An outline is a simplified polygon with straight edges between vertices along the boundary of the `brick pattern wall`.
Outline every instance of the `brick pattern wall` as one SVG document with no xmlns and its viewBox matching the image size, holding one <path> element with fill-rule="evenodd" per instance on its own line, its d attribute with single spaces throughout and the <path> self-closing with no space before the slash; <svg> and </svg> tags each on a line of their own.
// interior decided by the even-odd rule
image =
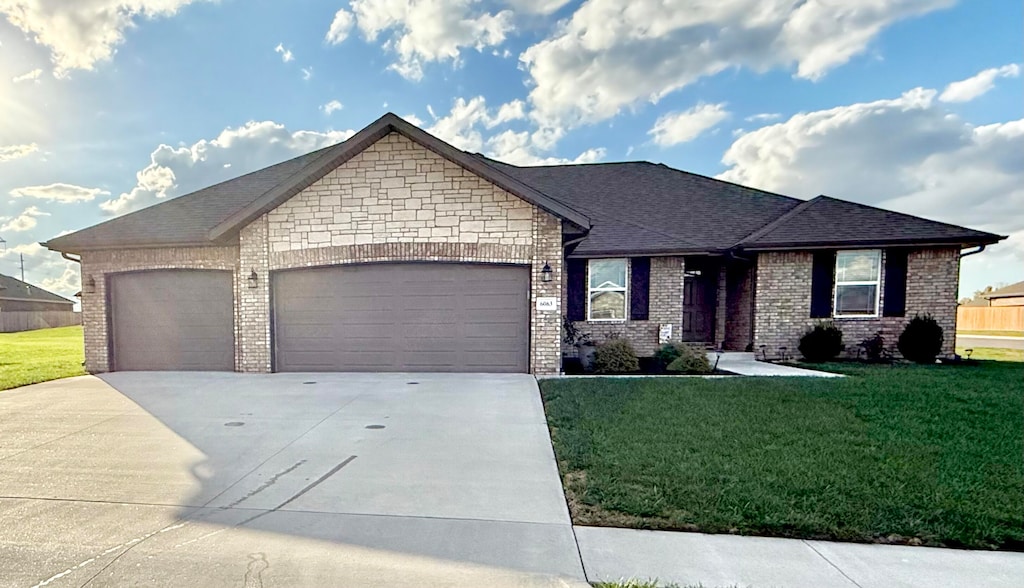
<svg viewBox="0 0 1024 588">
<path fill-rule="evenodd" d="M 732 260 L 727 267 L 727 277 L 726 326 L 724 344 L 725 350 L 744 351 L 752 341 L 753 325 L 754 282 L 754 270 L 751 264 Z"/>
<path fill-rule="evenodd" d="M 236 353 L 236 370 L 244 372 L 271 372 L 271 360 L 270 287 L 268 229 L 268 218 L 264 215 L 242 229 L 239 235 L 239 250 L 240 268 L 238 281 L 240 285 L 236 299 L 236 339 L 238 346 Z M 251 287 L 248 279 L 255 270 L 257 277 L 256 288 Z"/>
<path fill-rule="evenodd" d="M 659 348 L 659 331 L 661 325 L 669 324 L 673 325 L 673 338 L 678 340 L 682 310 L 683 279 L 684 261 L 683 257 L 652 257 L 650 271 L 649 312 L 647 321 L 624 320 L 620 321 L 581 321 L 574 324 L 585 333 L 590 333 L 594 342 L 599 344 L 612 337 L 626 338 L 632 343 L 639 356 L 653 355 Z M 577 350 L 564 344 L 562 352 L 573 357 Z M 627 283 L 629 283 L 631 264 L 627 264 Z M 566 302 L 563 294 L 563 308 Z M 629 303 L 627 299 L 627 318 Z"/>
<path fill-rule="evenodd" d="M 942 354 L 949 356 L 954 352 L 956 317 L 956 299 L 959 275 L 959 249 L 946 247 L 917 250 L 910 253 L 908 263 L 905 317 L 852 318 L 834 320 L 842 330 L 848 355 L 856 356 L 858 343 L 880 331 L 888 346 L 893 348 L 906 323 L 917 313 L 930 313 L 944 329 L 945 338 Z M 766 345 L 769 356 L 777 355 L 779 346 L 787 346 L 789 354 L 798 355 L 797 346 L 801 335 L 817 321 L 809 318 L 812 259 L 811 252 L 769 252 L 759 254 L 757 262 L 754 347 L 760 355 L 760 345 Z M 883 265 L 879 313 L 884 303 L 884 270 L 885 256 L 883 250 Z"/>
<path fill-rule="evenodd" d="M 532 205 L 396 133 L 392 132 L 268 214 L 271 252 L 321 247 L 396 242 L 437 242 L 490 243 L 506 245 L 532 245 L 534 219 Z"/>
<path fill-rule="evenodd" d="M 716 349 L 721 349 L 724 345 L 727 334 L 726 333 L 728 309 L 727 298 L 727 271 L 726 264 L 723 262 L 717 266 L 717 280 L 714 337 L 714 345 Z"/>
<path fill-rule="evenodd" d="M 91 279 L 95 282 L 95 290 L 89 293 L 84 286 L 82 294 L 82 320 L 84 329 L 86 370 L 93 374 L 110 371 L 110 358 L 108 354 L 107 277 L 120 272 L 161 269 L 203 269 L 230 270 L 235 272 L 234 288 L 237 293 L 239 287 L 238 270 L 238 250 L 234 247 L 201 247 L 189 248 L 171 247 L 171 248 L 98 251 L 83 253 L 81 268 L 83 286 Z M 238 344 L 238 321 L 236 315 L 236 357 Z"/>
</svg>

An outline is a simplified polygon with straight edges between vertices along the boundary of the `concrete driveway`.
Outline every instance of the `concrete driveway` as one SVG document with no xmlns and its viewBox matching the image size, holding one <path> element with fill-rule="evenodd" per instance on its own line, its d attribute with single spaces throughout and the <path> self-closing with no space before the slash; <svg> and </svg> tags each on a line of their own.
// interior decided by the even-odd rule
<svg viewBox="0 0 1024 588">
<path fill-rule="evenodd" d="M 382 586 L 406 585 L 541 586 L 586 585 L 534 379 L 524 375 L 430 375 L 119 373 L 52 382 L 0 393 L 0 586 L 198 585 L 259 587 L 311 585 Z"/>
</svg>

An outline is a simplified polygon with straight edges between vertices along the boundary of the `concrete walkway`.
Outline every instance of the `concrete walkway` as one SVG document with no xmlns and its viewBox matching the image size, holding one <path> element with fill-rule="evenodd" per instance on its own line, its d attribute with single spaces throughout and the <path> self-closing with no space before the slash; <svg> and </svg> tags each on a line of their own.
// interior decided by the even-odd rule
<svg viewBox="0 0 1024 588">
<path fill-rule="evenodd" d="M 718 368 L 738 375 L 751 376 L 789 376 L 835 378 L 844 376 L 838 374 L 765 362 L 755 360 L 755 353 L 737 352 L 723 352 L 718 362 Z M 713 365 L 716 360 L 716 353 L 710 351 L 709 358 Z"/>
<path fill-rule="evenodd" d="M 661 585 L 676 584 L 683 586 L 773 588 L 1019 588 L 1024 584 L 1024 553 L 972 551 L 903 546 L 875 545 L 802 540 L 587 527 L 574 527 L 587 576 L 590 581 L 655 580 Z"/>
</svg>

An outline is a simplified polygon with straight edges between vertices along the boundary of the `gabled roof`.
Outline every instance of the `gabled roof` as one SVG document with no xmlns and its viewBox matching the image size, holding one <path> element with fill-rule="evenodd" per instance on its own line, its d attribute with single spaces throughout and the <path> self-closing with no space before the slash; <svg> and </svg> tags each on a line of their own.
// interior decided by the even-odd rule
<svg viewBox="0 0 1024 588">
<path fill-rule="evenodd" d="M 936 221 L 821 195 L 799 205 L 739 242 L 738 247 L 750 250 L 799 248 L 804 247 L 836 247 L 879 246 L 908 244 L 944 244 L 977 245 L 994 243 L 1006 237 Z"/>
<path fill-rule="evenodd" d="M 0 274 L 0 299 L 17 300 L 58 303 L 74 304 L 74 302 L 63 297 L 28 283 L 12 277 Z"/>
<path fill-rule="evenodd" d="M 1024 297 L 1024 280 L 995 290 L 983 296 L 987 299 L 1014 297 Z"/>
<path fill-rule="evenodd" d="M 43 243 L 52 250 L 75 253 L 87 250 L 134 247 L 198 246 L 234 243 L 239 229 L 278 206 L 389 133 L 396 132 L 576 227 L 568 232 L 587 235 L 570 253 L 574 257 L 676 254 L 719 254 L 734 250 L 932 244 L 978 245 L 998 242 L 1005 237 L 827 197 L 804 201 L 646 162 L 519 167 L 462 151 L 389 113 L 343 142 Z"/>
</svg>

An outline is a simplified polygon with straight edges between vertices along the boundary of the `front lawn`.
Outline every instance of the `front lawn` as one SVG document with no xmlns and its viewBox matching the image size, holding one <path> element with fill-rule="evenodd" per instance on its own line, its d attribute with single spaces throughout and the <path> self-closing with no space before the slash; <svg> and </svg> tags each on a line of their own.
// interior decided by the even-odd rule
<svg viewBox="0 0 1024 588">
<path fill-rule="evenodd" d="M 541 381 L 545 405 L 573 516 L 576 524 L 619 526 L 871 542 L 889 542 L 977 548 L 1024 549 L 1024 419 L 1022 415 L 1024 365 L 984 361 L 976 366 L 871 366 L 838 363 L 825 367 L 849 375 L 843 379 L 785 378 L 671 379 L 558 379 Z"/>
<path fill-rule="evenodd" d="M 82 365 L 84 358 L 83 332 L 81 326 L 34 330 L 16 333 L 0 333 L 0 390 L 67 377 L 86 374 Z"/>
</svg>

